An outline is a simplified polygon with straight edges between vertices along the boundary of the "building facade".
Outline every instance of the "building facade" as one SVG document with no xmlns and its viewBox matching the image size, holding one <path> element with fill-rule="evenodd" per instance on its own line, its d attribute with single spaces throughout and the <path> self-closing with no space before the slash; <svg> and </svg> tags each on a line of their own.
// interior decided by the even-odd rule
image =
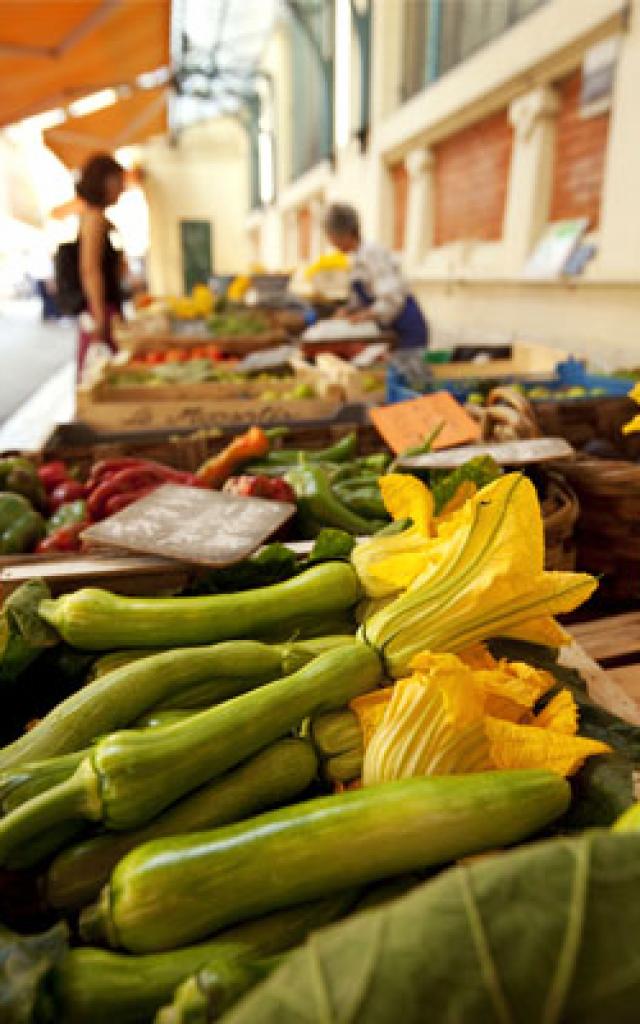
<svg viewBox="0 0 640 1024">
<path fill-rule="evenodd" d="M 271 147 L 256 155 L 250 210 L 245 222 L 248 258 L 276 270 L 315 257 L 325 246 L 321 222 L 327 202 L 340 198 L 358 207 L 367 236 L 394 247 L 430 320 L 443 331 L 541 341 L 591 356 L 605 365 L 640 365 L 640 0 L 335 0 L 324 3 L 288 2 L 264 53 L 263 70 L 273 86 L 263 134 Z M 591 257 L 577 274 L 532 279 L 526 264 L 551 223 L 584 217 L 583 254 Z"/>
</svg>

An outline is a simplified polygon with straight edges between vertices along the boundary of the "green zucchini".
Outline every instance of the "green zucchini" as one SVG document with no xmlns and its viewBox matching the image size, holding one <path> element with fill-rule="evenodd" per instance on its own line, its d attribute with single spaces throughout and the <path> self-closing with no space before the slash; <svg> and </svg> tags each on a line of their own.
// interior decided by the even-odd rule
<svg viewBox="0 0 640 1024">
<path fill-rule="evenodd" d="M 115 651 L 102 655 L 96 659 L 91 668 L 88 681 L 91 681 L 126 665 L 131 664 L 141 659 L 157 653 L 162 653 L 168 648 L 143 648 L 141 649 L 131 649 L 123 651 Z"/>
<path fill-rule="evenodd" d="M 71 778 L 20 807 L 0 821 L 0 864 L 4 864 L 20 848 L 54 825 L 81 817 L 102 822 L 111 830 L 128 830 L 148 822 L 178 798 L 227 771 L 299 725 L 306 717 L 343 706 L 352 698 L 374 688 L 382 677 L 382 664 L 376 652 L 362 642 L 327 651 L 294 674 L 223 703 L 175 725 L 155 729 L 118 732 L 99 740 Z"/>
<path fill-rule="evenodd" d="M 118 861 L 128 852 L 151 839 L 212 828 L 253 815 L 264 809 L 288 802 L 306 789 L 316 775 L 317 761 L 311 745 L 305 740 L 286 738 L 261 751 L 232 771 L 199 789 L 172 806 L 144 828 L 122 833 L 107 833 L 89 838 L 61 852 L 49 867 L 46 880 L 47 903 L 56 909 L 67 911 L 81 908 L 96 899 Z"/>
<path fill-rule="evenodd" d="M 231 961 L 227 958 L 216 957 L 179 985 L 170 1004 L 161 1009 L 155 1018 L 154 1024 L 206 1024 L 218 1020 L 248 992 L 284 962 L 285 956 L 274 956 L 262 959 L 238 959 Z"/>
<path fill-rule="evenodd" d="M 343 916 L 354 904 L 358 894 L 352 890 L 333 897 L 273 914 L 229 930 L 205 943 L 155 955 L 134 957 L 92 948 L 74 948 L 51 972 L 47 982 L 46 998 L 53 1002 L 52 1024 L 148 1024 L 157 1010 L 171 999 L 177 985 L 215 957 L 225 957 L 229 963 L 241 958 L 265 957 L 287 950 L 301 943 L 309 933 Z"/>
<path fill-rule="evenodd" d="M 89 650 L 206 644 L 247 637 L 294 621 L 301 616 L 320 615 L 352 607 L 359 598 L 359 585 L 356 573 L 348 563 L 336 561 L 317 565 L 284 582 L 261 588 L 234 593 L 199 597 L 153 598 L 125 597 L 102 590 L 87 588 L 57 598 L 42 600 L 38 612 L 72 646 Z"/>
<path fill-rule="evenodd" d="M 184 721 L 195 713 L 193 709 L 189 708 L 158 710 L 151 710 L 143 715 L 133 723 L 133 728 L 158 728 Z"/>
<path fill-rule="evenodd" d="M 71 777 L 81 762 L 89 754 L 87 749 L 62 755 L 49 759 L 23 764 L 18 769 L 10 770 L 0 773 L 0 812 L 5 815 L 36 796 Z"/>
<path fill-rule="evenodd" d="M 151 656 L 123 666 L 89 683 L 58 705 L 31 731 L 0 751 L 0 772 L 30 762 L 80 750 L 99 736 L 128 725 L 148 710 L 171 698 L 180 703 L 179 694 L 204 681 L 213 688 L 217 679 L 220 689 L 220 700 L 292 672 L 314 654 L 306 654 L 306 645 L 269 645 L 247 640 L 202 647 L 173 650 Z"/>
<path fill-rule="evenodd" d="M 103 943 L 137 953 L 167 950 L 203 938 L 230 924 L 351 887 L 448 862 L 467 855 L 517 842 L 543 828 L 567 809 L 571 792 L 566 780 L 550 772 L 528 770 L 414 778 L 316 799 L 209 832 L 153 841 L 134 850 L 118 864 L 98 903 L 81 914 L 80 931 L 85 941 Z"/>
</svg>

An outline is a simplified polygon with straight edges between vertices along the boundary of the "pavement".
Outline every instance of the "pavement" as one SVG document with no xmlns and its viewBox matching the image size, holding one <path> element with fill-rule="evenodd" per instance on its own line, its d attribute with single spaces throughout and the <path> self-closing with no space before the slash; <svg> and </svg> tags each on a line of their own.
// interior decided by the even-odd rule
<svg viewBox="0 0 640 1024">
<path fill-rule="evenodd" d="M 76 337 L 76 328 L 74 322 L 43 323 L 40 314 L 40 303 L 38 299 L 0 300 L 0 450 L 16 447 L 36 447 L 48 434 L 56 422 L 67 422 L 73 415 L 74 358 Z"/>
<path fill-rule="evenodd" d="M 57 371 L 74 358 L 76 328 L 72 321 L 66 320 L 58 323 L 42 322 L 40 312 L 40 301 L 36 299 L 0 300 L 0 425 L 28 398 Z"/>
</svg>

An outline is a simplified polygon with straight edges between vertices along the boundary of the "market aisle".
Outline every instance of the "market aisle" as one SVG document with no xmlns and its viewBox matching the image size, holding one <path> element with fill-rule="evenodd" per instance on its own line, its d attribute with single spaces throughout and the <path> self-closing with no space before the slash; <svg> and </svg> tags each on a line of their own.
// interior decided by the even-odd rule
<svg viewBox="0 0 640 1024">
<path fill-rule="evenodd" d="M 74 357 L 75 327 L 71 322 L 55 323 L 43 323 L 40 318 L 40 303 L 38 299 L 0 301 L 0 358 L 3 369 L 0 373 L 0 426 L 28 398 Z"/>
</svg>

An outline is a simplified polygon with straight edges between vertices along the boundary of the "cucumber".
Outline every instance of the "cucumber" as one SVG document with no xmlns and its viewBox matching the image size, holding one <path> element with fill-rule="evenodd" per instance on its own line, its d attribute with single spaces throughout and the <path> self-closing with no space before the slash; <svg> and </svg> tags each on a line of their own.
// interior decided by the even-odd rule
<svg viewBox="0 0 640 1024">
<path fill-rule="evenodd" d="M 81 914 L 80 931 L 85 940 L 141 953 L 171 949 L 201 939 L 228 925 L 347 888 L 433 866 L 518 841 L 538 831 L 566 810 L 571 796 L 567 781 L 550 772 L 530 770 L 412 778 L 310 801 L 212 831 L 150 842 L 129 853 L 117 866 L 98 903 Z"/>
<path fill-rule="evenodd" d="M 175 804 L 144 828 L 124 833 L 107 833 L 89 838 L 63 851 L 50 865 L 46 878 L 46 894 L 49 905 L 59 910 L 69 911 L 81 908 L 96 899 L 117 863 L 125 854 L 151 839 L 207 829 L 245 818 L 262 810 L 291 800 L 307 788 L 316 775 L 317 759 L 309 742 L 291 737 L 284 739 L 261 751 L 242 765 Z"/>
</svg>

